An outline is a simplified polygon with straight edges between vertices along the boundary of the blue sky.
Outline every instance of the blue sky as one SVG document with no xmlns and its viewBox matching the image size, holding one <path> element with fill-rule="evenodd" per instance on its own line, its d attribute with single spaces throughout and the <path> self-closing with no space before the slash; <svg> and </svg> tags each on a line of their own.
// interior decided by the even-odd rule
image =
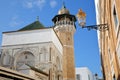
<svg viewBox="0 0 120 80">
<path fill-rule="evenodd" d="M 14 31 L 19 29 L 35 21 L 37 16 L 39 16 L 39 19 L 41 23 L 45 26 L 50 27 L 48 26 L 53 26 L 53 24 L 51 20 L 56 14 L 57 16 L 58 11 L 62 6 L 62 2 L 64 1 L 67 9 L 69 9 L 70 13 L 74 15 L 76 15 L 78 11 L 80 8 L 85 12 L 86 12 L 87 17 L 86 21 L 86 25 L 91 25 L 96 24 L 95 12 L 94 1 L 94 0 L 1 0 L 0 3 L 0 43 L 1 45 L 2 36 L 2 32 L 10 31 Z M 89 31 L 86 29 L 82 29 L 78 26 L 78 22 L 76 22 L 76 31 L 74 37 L 75 59 L 75 63 L 76 67 L 88 67 L 94 74 L 97 73 L 101 76 L 100 63 L 99 51 L 98 46 L 97 34 L 96 31 L 93 30 Z"/>
</svg>

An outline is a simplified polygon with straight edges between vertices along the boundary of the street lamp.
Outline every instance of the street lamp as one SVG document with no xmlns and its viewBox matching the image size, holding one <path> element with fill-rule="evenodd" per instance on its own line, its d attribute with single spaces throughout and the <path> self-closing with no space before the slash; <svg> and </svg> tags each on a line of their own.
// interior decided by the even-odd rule
<svg viewBox="0 0 120 80">
<path fill-rule="evenodd" d="M 108 24 L 104 24 L 94 25 L 86 26 L 86 13 L 81 10 L 83 9 L 79 9 L 79 10 L 76 16 L 77 16 L 78 22 L 80 27 L 81 26 L 83 28 L 88 28 L 86 29 L 91 30 L 92 29 L 101 31 L 108 30 Z"/>
<path fill-rule="evenodd" d="M 78 20 L 79 26 L 82 28 L 87 28 L 88 30 L 95 29 L 93 30 L 105 31 L 109 29 L 108 26 L 108 24 L 105 24 L 93 25 L 86 26 L 86 13 L 81 10 L 83 9 L 79 9 L 79 10 L 76 16 Z M 94 75 L 96 80 L 99 80 L 98 75 L 99 74 L 96 74 Z"/>
</svg>

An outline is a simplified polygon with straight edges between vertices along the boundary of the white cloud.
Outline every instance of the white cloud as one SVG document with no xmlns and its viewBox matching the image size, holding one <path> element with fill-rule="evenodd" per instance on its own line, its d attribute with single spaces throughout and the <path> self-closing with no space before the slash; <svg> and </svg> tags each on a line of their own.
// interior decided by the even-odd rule
<svg viewBox="0 0 120 80">
<path fill-rule="evenodd" d="M 26 0 L 23 2 L 23 6 L 27 8 L 31 8 L 29 9 L 36 7 L 40 8 L 40 10 L 42 10 L 46 2 L 46 0 Z"/>
<path fill-rule="evenodd" d="M 43 8 L 46 2 L 45 0 L 35 0 L 37 1 L 33 4 L 35 5 L 41 9 Z"/>
<path fill-rule="evenodd" d="M 24 1 L 23 4 L 24 7 L 29 8 L 33 8 L 33 2 L 31 1 Z"/>
<path fill-rule="evenodd" d="M 18 21 L 18 16 L 13 16 L 11 19 L 11 20 L 9 24 L 10 27 L 15 27 L 19 25 L 20 25 L 20 21 Z"/>
<path fill-rule="evenodd" d="M 50 3 L 51 8 L 55 8 L 57 4 L 58 3 L 54 0 L 51 0 Z"/>
<path fill-rule="evenodd" d="M 31 2 L 27 2 L 26 5 L 27 8 L 32 8 L 33 7 L 33 3 Z"/>
</svg>

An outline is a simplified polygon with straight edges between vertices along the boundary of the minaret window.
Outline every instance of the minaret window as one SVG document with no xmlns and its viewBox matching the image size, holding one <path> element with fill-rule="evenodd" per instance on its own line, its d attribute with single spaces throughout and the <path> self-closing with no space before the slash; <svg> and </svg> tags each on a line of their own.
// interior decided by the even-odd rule
<svg viewBox="0 0 120 80">
<path fill-rule="evenodd" d="M 70 40 L 69 36 L 68 39 L 69 40 Z"/>
</svg>

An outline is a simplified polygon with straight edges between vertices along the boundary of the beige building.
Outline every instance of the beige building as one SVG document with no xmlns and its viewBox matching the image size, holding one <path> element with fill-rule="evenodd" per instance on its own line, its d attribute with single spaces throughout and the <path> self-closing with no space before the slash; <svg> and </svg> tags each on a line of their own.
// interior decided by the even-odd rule
<svg viewBox="0 0 120 80">
<path fill-rule="evenodd" d="M 120 0 L 95 0 L 96 12 L 96 16 L 97 24 L 108 24 L 108 28 L 110 29 L 103 31 L 98 31 L 98 38 L 100 51 L 101 61 L 102 70 L 104 78 L 104 80 L 120 80 Z"/>
<path fill-rule="evenodd" d="M 8 68 L 23 74 L 29 75 L 36 80 L 75 80 L 75 74 L 74 55 L 73 38 L 75 30 L 75 23 L 76 19 L 74 15 L 71 15 L 64 5 L 63 5 L 61 9 L 57 12 L 59 13 L 51 20 L 54 22 L 54 27 L 52 28 L 47 28 L 42 25 L 38 20 L 26 26 L 21 29 L 16 31 L 4 32 L 3 31 L 2 46 L 1 52 L 2 51 L 0 63 L 2 67 Z"/>
</svg>

